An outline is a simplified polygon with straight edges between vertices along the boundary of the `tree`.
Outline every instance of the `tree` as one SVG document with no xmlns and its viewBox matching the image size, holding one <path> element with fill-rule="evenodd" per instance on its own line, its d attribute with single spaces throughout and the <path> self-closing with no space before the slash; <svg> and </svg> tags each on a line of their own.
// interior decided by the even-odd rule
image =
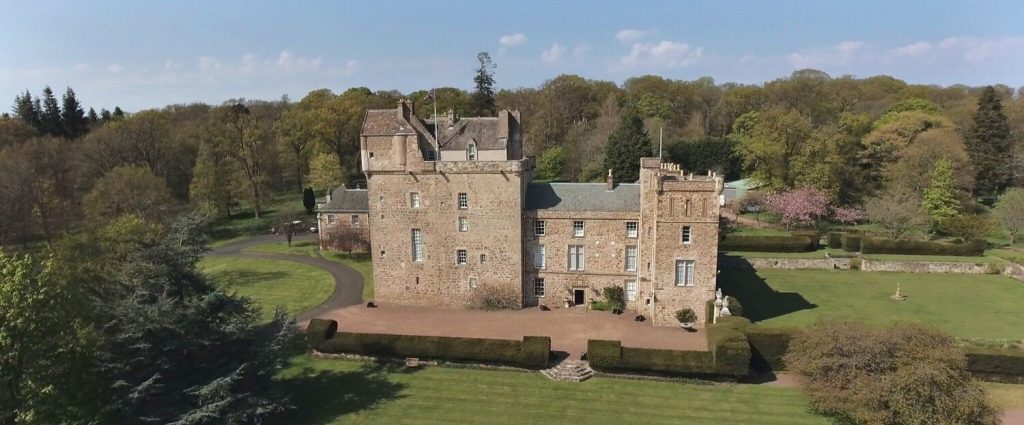
<svg viewBox="0 0 1024 425">
<path fill-rule="evenodd" d="M 565 162 L 565 149 L 560 146 L 555 146 L 545 150 L 537 159 L 537 171 L 536 178 L 543 180 L 556 180 L 560 178 Z"/>
<path fill-rule="evenodd" d="M 94 109 L 94 108 L 90 107 L 86 117 L 87 117 L 87 122 L 90 127 L 94 126 L 98 123 L 100 118 Z"/>
<path fill-rule="evenodd" d="M 865 204 L 865 214 L 868 219 L 882 228 L 884 236 L 891 240 L 897 240 L 917 226 L 918 218 L 917 211 L 911 206 L 921 204 L 915 193 L 894 191 L 885 191 L 881 196 L 869 198 Z"/>
<path fill-rule="evenodd" d="M 953 129 L 945 128 L 939 128 L 925 131 L 919 134 L 913 143 L 901 149 L 898 153 L 898 160 L 885 171 L 888 186 L 921 194 L 930 185 L 930 176 L 940 159 L 946 159 L 952 164 L 955 178 L 955 187 L 958 195 L 970 193 L 974 186 L 974 173 L 970 158 L 967 153 L 963 140 Z"/>
<path fill-rule="evenodd" d="M 999 424 L 998 413 L 989 403 L 984 390 L 968 373 L 965 355 L 950 337 L 932 328 L 915 324 L 896 324 L 884 330 L 857 323 L 821 323 L 794 338 L 784 359 L 787 369 L 798 375 L 801 387 L 814 410 L 845 423 L 876 425 L 903 424 Z"/>
<path fill-rule="evenodd" d="M 766 197 L 765 204 L 769 210 L 779 215 L 782 223 L 786 224 L 787 229 L 792 225 L 811 225 L 816 223 L 820 220 L 828 217 L 831 211 L 827 194 L 818 188 L 804 187 L 795 190 L 776 193 Z"/>
<path fill-rule="evenodd" d="M 295 226 L 301 225 L 301 215 L 299 211 L 292 206 L 285 206 L 276 215 L 277 221 L 276 232 L 285 236 L 288 247 L 292 246 L 292 241 L 294 236 L 300 229 Z"/>
<path fill-rule="evenodd" d="M 306 210 L 307 214 L 312 214 L 314 209 L 316 206 L 316 197 L 314 192 L 311 187 L 306 187 L 303 192 L 303 205 Z"/>
<path fill-rule="evenodd" d="M 364 251 L 368 250 L 370 246 L 369 241 L 365 233 L 360 229 L 347 226 L 341 226 L 338 230 L 327 233 L 325 242 L 325 246 L 343 251 L 351 258 L 353 251 Z"/>
<path fill-rule="evenodd" d="M 1006 187 L 1011 177 L 1010 164 L 1010 129 L 998 94 L 992 86 L 988 86 L 983 89 L 978 102 L 978 108 L 974 115 L 973 124 L 966 141 L 968 151 L 974 164 L 974 168 L 977 173 L 977 188 L 979 193 L 987 195 L 996 193 Z"/>
<path fill-rule="evenodd" d="M 95 222 L 114 219 L 127 214 L 133 215 L 146 220 L 155 221 L 168 215 L 171 204 L 170 192 L 165 182 L 147 169 L 137 166 L 124 166 L 115 168 L 98 180 L 90 191 L 83 197 L 83 203 L 87 216 Z"/>
<path fill-rule="evenodd" d="M 115 121 L 123 119 L 126 115 L 124 111 L 118 106 L 116 106 L 111 116 L 111 119 Z"/>
<path fill-rule="evenodd" d="M 619 125 L 609 137 L 605 147 L 604 168 L 612 171 L 613 177 L 619 182 L 636 182 L 639 178 L 640 159 L 652 155 L 652 145 L 640 116 L 633 112 L 627 112 L 622 118 Z"/>
<path fill-rule="evenodd" d="M 735 139 L 727 137 L 725 138 L 708 138 L 693 140 L 682 140 L 667 146 L 666 153 L 673 163 L 680 165 L 683 169 L 698 172 L 713 170 L 727 179 L 739 179 L 742 169 L 742 159 L 738 152 L 738 143 Z"/>
<path fill-rule="evenodd" d="M 997 226 L 996 222 L 989 217 L 976 214 L 964 214 L 947 219 L 942 222 L 942 228 L 945 233 L 958 238 L 964 242 L 979 240 L 984 240 L 996 230 Z"/>
<path fill-rule="evenodd" d="M 745 120 L 737 124 L 751 129 L 739 132 L 739 150 L 747 169 L 752 171 L 752 177 L 763 183 L 770 190 L 776 191 L 794 187 L 796 180 L 796 171 L 791 162 L 799 156 L 802 149 L 806 147 L 812 133 L 810 122 L 794 110 L 772 108 L 757 115 L 752 126 Z"/>
<path fill-rule="evenodd" d="M 496 66 L 487 52 L 481 52 L 476 56 L 480 66 L 476 69 L 474 78 L 475 90 L 472 95 L 472 102 L 475 110 L 474 116 L 494 116 L 496 113 L 494 83 L 495 85 L 494 72 Z"/>
<path fill-rule="evenodd" d="M 267 126 L 272 119 L 263 107 L 254 109 L 242 103 L 236 103 L 230 106 L 222 107 L 214 117 L 214 127 L 216 142 L 222 145 L 226 156 L 232 160 L 243 177 L 247 186 L 249 198 L 253 208 L 255 218 L 260 218 L 265 194 L 267 161 L 272 154 L 273 140 L 268 140 Z"/>
<path fill-rule="evenodd" d="M 199 206 L 205 211 L 214 217 L 223 217 L 230 216 L 231 210 L 235 203 L 233 187 L 233 175 L 228 158 L 223 146 L 213 141 L 205 140 L 199 144 L 199 152 L 193 170 L 193 178 L 189 187 L 189 198 L 192 203 Z"/>
<path fill-rule="evenodd" d="M 956 195 L 955 182 L 952 162 L 946 159 L 939 159 L 931 173 L 929 186 L 923 191 L 922 202 L 921 206 L 933 230 L 937 229 L 945 220 L 958 216 L 960 212 L 960 202 Z"/>
<path fill-rule="evenodd" d="M 1010 236 L 1009 244 L 1013 245 L 1017 240 L 1018 235 L 1024 230 L 1024 188 L 1010 188 L 1000 196 L 993 210 L 994 215 L 1008 232 Z"/>
<path fill-rule="evenodd" d="M 24 94 L 15 97 L 15 102 L 13 110 L 14 114 L 23 121 L 34 128 L 38 131 L 42 132 L 40 112 L 36 107 L 36 104 L 30 92 L 27 89 Z"/>
<path fill-rule="evenodd" d="M 73 139 L 77 138 L 85 134 L 88 130 L 88 124 L 83 109 L 74 92 L 69 86 L 62 98 L 61 120 L 63 127 L 63 134 L 67 137 Z"/>
<path fill-rule="evenodd" d="M 310 163 L 310 170 L 309 183 L 315 190 L 324 191 L 330 191 L 336 188 L 344 182 L 343 172 L 337 163 L 329 154 L 317 154 L 312 159 Z"/>
<path fill-rule="evenodd" d="M 315 138 L 314 132 L 316 115 L 312 110 L 315 106 L 308 96 L 295 107 L 285 112 L 275 124 L 275 129 L 278 134 L 278 139 L 293 156 L 296 183 L 299 190 L 303 190 L 303 175 L 308 163 L 307 148 L 312 145 Z"/>
<path fill-rule="evenodd" d="M 42 109 L 40 112 L 41 132 L 50 135 L 60 137 L 65 136 L 65 132 L 60 107 L 51 89 L 48 85 L 43 91 L 42 104 Z"/>
</svg>

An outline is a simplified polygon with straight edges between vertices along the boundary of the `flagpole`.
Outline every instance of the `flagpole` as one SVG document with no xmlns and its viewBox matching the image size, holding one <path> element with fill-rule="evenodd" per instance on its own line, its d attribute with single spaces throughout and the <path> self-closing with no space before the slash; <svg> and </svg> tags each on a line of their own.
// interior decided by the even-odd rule
<svg viewBox="0 0 1024 425">
<path fill-rule="evenodd" d="M 663 127 L 659 127 L 659 159 L 661 159 L 663 154 Z"/>
<path fill-rule="evenodd" d="M 435 131 L 435 144 L 436 158 L 439 163 L 441 161 L 440 140 L 440 128 L 437 119 L 437 97 L 436 88 L 431 90 L 433 101 L 433 108 Z"/>
</svg>

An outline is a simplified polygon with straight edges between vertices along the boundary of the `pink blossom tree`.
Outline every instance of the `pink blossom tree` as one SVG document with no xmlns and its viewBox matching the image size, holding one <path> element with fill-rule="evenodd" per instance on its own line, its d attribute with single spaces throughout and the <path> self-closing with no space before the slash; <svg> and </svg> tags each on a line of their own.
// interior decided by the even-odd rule
<svg viewBox="0 0 1024 425">
<path fill-rule="evenodd" d="M 803 187 L 794 190 L 776 193 L 766 196 L 765 204 L 769 210 L 779 215 L 782 223 L 786 225 L 787 230 L 793 225 L 803 225 L 808 226 L 816 223 L 819 219 L 826 218 L 830 212 L 829 199 L 825 192 L 815 188 Z"/>
<path fill-rule="evenodd" d="M 864 218 L 864 212 L 859 208 L 851 206 L 832 207 L 832 219 L 837 222 L 849 225 L 855 224 Z"/>
</svg>

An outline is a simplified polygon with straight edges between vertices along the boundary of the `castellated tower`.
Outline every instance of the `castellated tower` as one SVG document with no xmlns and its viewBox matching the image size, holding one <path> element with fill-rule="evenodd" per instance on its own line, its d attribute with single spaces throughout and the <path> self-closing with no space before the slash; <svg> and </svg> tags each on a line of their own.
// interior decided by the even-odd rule
<svg viewBox="0 0 1024 425">
<path fill-rule="evenodd" d="M 724 186 L 723 178 L 710 173 L 703 175 L 687 173 L 677 165 L 663 162 L 658 158 L 642 158 L 640 174 L 640 257 L 644 262 L 640 267 L 637 311 L 652 318 L 656 326 L 677 324 L 674 314 L 677 309 L 692 308 L 697 314 L 699 323 L 706 320 L 706 302 L 714 297 L 716 286 L 719 214 L 719 196 Z"/>
<path fill-rule="evenodd" d="M 497 117 L 459 118 L 451 112 L 435 121 L 416 118 L 411 102 L 400 101 L 395 109 L 367 111 L 361 132 L 360 149 L 362 170 L 367 178 L 370 234 L 376 301 L 382 304 L 416 305 L 465 309 L 484 291 L 503 294 L 519 305 L 523 303 L 522 205 L 533 162 L 522 157 L 522 131 L 518 112 L 501 111 Z"/>
</svg>

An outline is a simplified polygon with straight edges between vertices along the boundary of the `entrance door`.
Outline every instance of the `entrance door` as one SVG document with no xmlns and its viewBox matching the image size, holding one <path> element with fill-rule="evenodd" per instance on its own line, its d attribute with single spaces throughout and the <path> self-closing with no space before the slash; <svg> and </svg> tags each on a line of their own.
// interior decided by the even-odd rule
<svg viewBox="0 0 1024 425">
<path fill-rule="evenodd" d="M 581 305 L 585 303 L 585 296 L 586 290 L 582 288 L 574 288 L 573 293 L 574 291 L 574 305 Z"/>
</svg>

